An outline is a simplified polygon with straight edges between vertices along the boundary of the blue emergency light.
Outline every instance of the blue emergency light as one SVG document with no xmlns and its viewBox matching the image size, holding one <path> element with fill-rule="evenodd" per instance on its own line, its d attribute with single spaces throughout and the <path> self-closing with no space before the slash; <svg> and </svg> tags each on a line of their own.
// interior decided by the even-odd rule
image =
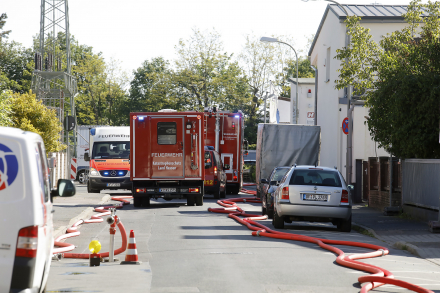
<svg viewBox="0 0 440 293">
<path fill-rule="evenodd" d="M 104 172 L 105 177 L 106 176 L 109 175 L 109 172 L 105 171 L 107 172 Z"/>
<path fill-rule="evenodd" d="M 90 128 L 90 133 L 93 137 L 96 133 L 96 129 L 94 128 L 93 128 L 91 130 Z"/>
</svg>

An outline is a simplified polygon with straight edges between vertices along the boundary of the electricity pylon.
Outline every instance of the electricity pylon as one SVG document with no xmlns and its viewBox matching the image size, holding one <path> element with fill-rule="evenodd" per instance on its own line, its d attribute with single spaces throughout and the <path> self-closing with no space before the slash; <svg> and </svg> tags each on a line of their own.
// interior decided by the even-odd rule
<svg viewBox="0 0 440 293">
<path fill-rule="evenodd" d="M 68 8 L 68 0 L 41 0 L 40 19 L 39 47 L 35 52 L 35 68 L 32 78 L 32 90 L 37 96 L 48 108 L 55 109 L 60 122 L 64 123 L 65 117 L 72 116 L 76 124 L 75 104 L 74 99 L 77 93 L 77 84 L 75 79 L 71 74 L 71 58 Z M 70 171 L 70 159 L 75 156 L 77 140 L 76 137 L 76 125 L 74 131 L 67 131 L 63 130 L 60 134 L 60 140 L 64 142 L 67 146 L 67 160 Z M 69 172 L 67 172 L 68 178 L 70 178 Z"/>
</svg>

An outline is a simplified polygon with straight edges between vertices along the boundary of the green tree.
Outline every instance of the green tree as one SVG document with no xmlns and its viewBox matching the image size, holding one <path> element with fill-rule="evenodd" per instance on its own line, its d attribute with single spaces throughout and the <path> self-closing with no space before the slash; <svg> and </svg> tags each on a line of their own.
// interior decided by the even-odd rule
<svg viewBox="0 0 440 293">
<path fill-rule="evenodd" d="M 250 144 L 255 144 L 257 139 L 257 131 L 258 123 L 261 123 L 263 119 L 262 113 L 264 110 L 262 106 L 264 93 L 271 91 L 272 87 L 276 85 L 275 79 L 277 74 L 286 66 L 289 54 L 293 53 L 286 50 L 292 50 L 287 46 L 283 45 L 281 46 L 271 43 L 263 43 L 259 41 L 259 38 L 252 34 L 246 36 L 245 40 L 245 44 L 242 51 L 238 57 L 241 64 L 247 77 L 249 92 L 251 99 L 251 104 L 248 111 L 248 116 L 245 122 L 245 136 Z M 285 38 L 288 43 L 292 41 Z"/>
<path fill-rule="evenodd" d="M 0 90 L 10 89 L 14 92 L 25 93 L 30 90 L 31 86 L 32 73 L 34 64 L 32 50 L 24 47 L 19 43 L 14 41 L 10 42 L 0 42 L 0 75 L 2 80 L 0 82 Z"/>
<path fill-rule="evenodd" d="M 10 126 L 12 122 L 11 117 L 11 105 L 9 97 L 10 99 L 11 92 L 9 92 L 5 91 L 4 93 L 0 92 L 0 126 Z"/>
<path fill-rule="evenodd" d="M 288 59 L 286 63 L 286 67 L 284 67 L 282 72 L 276 75 L 277 80 L 277 84 L 281 87 L 281 91 L 280 96 L 285 97 L 290 97 L 290 90 L 291 92 L 290 82 L 288 81 L 289 77 L 295 80 L 296 78 L 296 59 Z M 311 64 L 307 57 L 300 56 L 298 59 L 298 78 L 315 78 L 315 71 L 311 68 Z"/>
<path fill-rule="evenodd" d="M 149 112 L 155 112 L 161 109 L 170 108 L 168 109 L 182 110 L 184 109 L 182 101 L 177 98 L 175 87 L 173 85 L 173 77 L 174 73 L 170 67 L 169 62 L 161 57 L 151 58 L 150 62 L 147 60 L 142 63 L 141 67 L 137 68 L 133 73 L 134 76 L 130 83 L 129 98 L 129 106 L 130 112 L 144 111 Z"/>
<path fill-rule="evenodd" d="M 438 141 L 439 130 L 440 74 L 440 2 L 430 2 L 423 4 L 418 0 L 411 2 L 404 17 L 408 25 L 403 29 L 386 35 L 378 44 L 373 41 L 368 29 L 361 26 L 358 17 L 348 17 L 347 24 L 352 42 L 349 47 L 338 51 L 337 58 L 343 62 L 339 78 L 336 82 L 338 89 L 353 85 L 358 93 L 363 93 L 370 110 L 368 125 L 370 131 L 374 139 L 379 145 L 396 156 L 404 158 L 440 158 L 440 147 Z M 350 59 L 348 63 L 344 63 L 346 58 Z"/>
<path fill-rule="evenodd" d="M 2 13 L 0 16 L 0 43 L 2 42 L 2 38 L 8 38 L 8 36 L 11 31 L 11 30 L 6 31 L 2 29 L 6 23 L 7 15 L 6 13 Z"/>
<path fill-rule="evenodd" d="M 215 31 L 203 33 L 196 29 L 193 29 L 193 33 L 188 40 L 180 40 L 176 48 L 178 56 L 176 63 L 176 71 L 173 77 L 173 82 L 177 87 L 179 98 L 181 101 L 185 101 L 185 108 L 189 110 L 195 110 L 202 111 L 206 107 L 211 107 L 216 106 L 220 109 L 234 111 L 243 107 L 250 102 L 246 89 L 246 78 L 238 63 L 233 61 L 231 55 L 224 52 L 223 45 L 220 39 L 220 35 Z"/>
<path fill-rule="evenodd" d="M 10 106 L 11 112 L 10 116 L 11 122 L 10 126 L 18 128 L 27 131 L 31 131 L 40 135 L 43 139 L 45 146 L 47 152 L 57 152 L 66 148 L 59 140 L 59 134 L 62 130 L 61 124 L 58 119 L 55 110 L 52 110 L 43 105 L 41 101 L 37 101 L 36 96 L 31 93 L 19 94 L 21 93 L 13 93 L 10 98 Z"/>
</svg>

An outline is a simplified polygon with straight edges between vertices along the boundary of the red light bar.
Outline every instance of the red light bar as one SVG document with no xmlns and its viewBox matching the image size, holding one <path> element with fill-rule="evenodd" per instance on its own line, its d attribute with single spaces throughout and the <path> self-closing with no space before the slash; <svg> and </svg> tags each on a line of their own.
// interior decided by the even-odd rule
<svg viewBox="0 0 440 293">
<path fill-rule="evenodd" d="M 199 192 L 199 188 L 189 188 L 189 192 L 191 193 L 192 192 L 198 193 Z"/>
</svg>

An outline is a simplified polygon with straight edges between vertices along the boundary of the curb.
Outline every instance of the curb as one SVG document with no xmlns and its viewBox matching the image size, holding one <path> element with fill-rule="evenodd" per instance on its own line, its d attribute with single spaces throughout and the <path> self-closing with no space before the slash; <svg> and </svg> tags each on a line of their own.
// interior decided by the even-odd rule
<svg viewBox="0 0 440 293">
<path fill-rule="evenodd" d="M 383 239 L 378 235 L 376 234 L 374 230 L 365 226 L 352 222 L 352 225 L 358 227 L 360 231 L 361 230 L 364 230 L 370 233 L 376 238 L 388 244 L 394 248 L 401 250 L 406 250 L 415 256 L 428 260 L 427 257 L 422 256 L 420 252 L 419 253 L 420 248 L 412 244 L 408 243 L 404 241 L 390 242 Z"/>
<path fill-rule="evenodd" d="M 405 250 L 406 250 L 412 254 L 421 258 L 425 258 L 421 256 L 419 252 L 419 248 L 416 246 L 408 243 L 404 241 L 398 241 L 393 244 L 393 247 L 398 249 Z"/>
<path fill-rule="evenodd" d="M 374 236 L 374 238 L 376 238 L 386 243 L 391 244 L 384 240 L 378 235 L 376 233 L 373 229 L 367 227 L 360 224 L 358 224 L 354 222 L 352 222 L 352 226 L 354 226 L 358 228 L 360 230 L 362 230 L 366 231 Z"/>
<path fill-rule="evenodd" d="M 73 218 L 70 220 L 68 225 L 59 227 L 59 228 L 54 231 L 53 236 L 54 239 L 66 233 L 66 230 L 73 225 L 73 224 L 82 219 L 87 219 L 92 215 L 94 211 L 94 207 L 89 207 L 84 210 L 77 216 Z M 101 200 L 97 205 L 101 205 L 110 200 L 111 196 L 108 194 L 104 196 L 103 196 Z"/>
</svg>

